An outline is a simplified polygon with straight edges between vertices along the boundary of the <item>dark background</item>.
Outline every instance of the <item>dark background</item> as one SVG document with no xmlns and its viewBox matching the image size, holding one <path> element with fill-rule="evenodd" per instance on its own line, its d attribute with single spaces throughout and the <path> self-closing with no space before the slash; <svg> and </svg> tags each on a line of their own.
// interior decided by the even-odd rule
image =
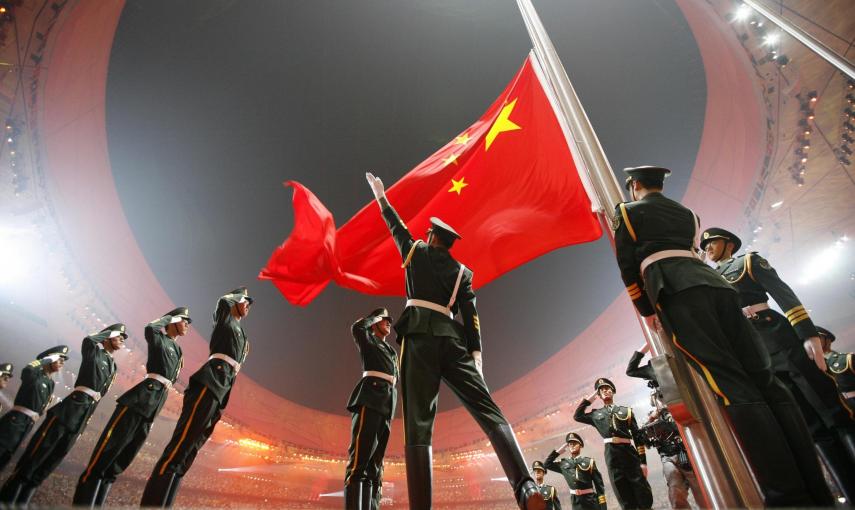
<svg viewBox="0 0 855 510">
<path fill-rule="evenodd" d="M 218 296 L 241 284 L 248 285 L 257 300 L 245 325 L 252 344 L 245 373 L 285 398 L 321 410 L 343 414 L 345 401 L 361 370 L 349 323 L 380 305 L 400 314 L 404 298 L 364 296 L 331 285 L 307 308 L 291 307 L 270 283 L 255 280 L 273 249 L 286 238 L 293 224 L 290 193 L 280 183 L 294 178 L 310 188 L 342 224 L 372 197 L 363 173 L 371 169 L 389 185 L 477 119 L 513 77 L 531 46 L 514 0 L 420 1 L 416 0 L 332 1 L 128 0 L 118 28 L 110 62 L 107 96 L 107 123 L 111 164 L 125 213 L 150 266 L 175 304 L 188 305 L 196 319 L 193 325 L 206 338 L 211 330 L 209 315 Z M 671 196 L 682 196 L 695 159 L 703 124 L 706 95 L 705 77 L 698 49 L 682 13 L 672 0 L 543 0 L 534 2 L 614 168 L 644 164 L 666 165 L 675 171 L 668 184 Z M 535 260 L 483 288 L 478 295 L 487 379 L 493 389 L 501 388 L 537 366 L 576 337 L 623 289 L 607 240 L 563 249 Z M 450 393 L 442 394 L 441 410 L 459 405 Z"/>
</svg>

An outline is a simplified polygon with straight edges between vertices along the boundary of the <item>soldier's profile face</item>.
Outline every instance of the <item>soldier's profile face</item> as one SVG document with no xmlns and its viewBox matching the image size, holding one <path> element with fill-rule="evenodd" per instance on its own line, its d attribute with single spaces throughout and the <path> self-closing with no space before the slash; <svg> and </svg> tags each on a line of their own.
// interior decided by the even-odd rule
<svg viewBox="0 0 855 510">
<path fill-rule="evenodd" d="M 189 325 L 187 321 L 186 320 L 182 320 L 181 322 L 176 323 L 176 326 L 175 324 L 177 334 L 180 336 L 186 335 L 189 329 Z"/>
<path fill-rule="evenodd" d="M 384 318 L 378 322 L 373 326 L 375 328 L 375 333 L 379 336 L 383 337 L 388 336 L 391 331 L 391 323 L 389 319 Z"/>
<path fill-rule="evenodd" d="M 608 386 L 601 386 L 599 390 L 600 396 L 603 399 L 611 399 L 613 396 L 613 390 Z"/>
<path fill-rule="evenodd" d="M 4 376 L 0 376 L 0 389 L 2 389 L 6 387 L 10 378 L 11 377 L 7 374 L 2 375 Z"/>
<path fill-rule="evenodd" d="M 569 444 L 568 449 L 572 455 L 578 455 L 581 449 L 581 445 L 577 442 L 572 440 Z"/>
<path fill-rule="evenodd" d="M 65 359 L 63 358 L 59 358 L 59 359 L 55 361 L 50 364 L 50 372 L 54 373 L 59 371 L 64 365 Z"/>
<path fill-rule="evenodd" d="M 720 261 L 724 254 L 726 244 L 726 240 L 722 239 L 714 239 L 706 244 L 704 252 L 705 251 L 707 258 L 715 262 Z"/>
</svg>

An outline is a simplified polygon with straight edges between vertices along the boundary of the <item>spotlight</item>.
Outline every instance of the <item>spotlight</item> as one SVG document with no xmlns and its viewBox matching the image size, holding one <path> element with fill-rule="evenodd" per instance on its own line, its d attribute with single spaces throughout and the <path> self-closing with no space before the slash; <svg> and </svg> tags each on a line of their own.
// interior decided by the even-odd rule
<svg viewBox="0 0 855 510">
<path fill-rule="evenodd" d="M 738 21 L 743 21 L 748 18 L 752 11 L 751 7 L 745 4 L 740 4 L 736 11 L 734 15 L 734 19 Z"/>
<path fill-rule="evenodd" d="M 808 93 L 808 98 L 810 101 L 811 102 L 816 102 L 818 98 L 818 95 L 816 91 L 812 91 Z"/>
<path fill-rule="evenodd" d="M 778 33 L 771 33 L 764 36 L 764 43 L 768 46 L 772 46 L 778 43 L 780 39 L 780 34 Z"/>
<path fill-rule="evenodd" d="M 782 206 L 784 202 L 782 201 L 778 201 L 770 205 L 771 210 L 772 209 L 776 209 Z"/>
</svg>

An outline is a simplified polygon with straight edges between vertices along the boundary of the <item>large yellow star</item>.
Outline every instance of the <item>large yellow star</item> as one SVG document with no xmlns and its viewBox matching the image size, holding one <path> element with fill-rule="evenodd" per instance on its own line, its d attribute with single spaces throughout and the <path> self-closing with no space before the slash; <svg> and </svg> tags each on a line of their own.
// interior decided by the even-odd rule
<svg viewBox="0 0 855 510">
<path fill-rule="evenodd" d="M 498 117 L 487 134 L 485 140 L 485 151 L 488 150 L 495 139 L 500 133 L 510 131 L 522 129 L 521 127 L 510 120 L 509 117 L 515 106 L 517 99 L 514 99 L 513 101 L 503 107 Z"/>
<path fill-rule="evenodd" d="M 459 196 L 463 188 L 470 184 L 464 182 L 465 177 L 460 177 L 462 178 L 458 181 L 452 178 L 452 187 L 447 192 L 456 192 Z"/>
<path fill-rule="evenodd" d="M 468 133 L 465 133 L 455 138 L 455 144 L 462 145 L 466 145 L 469 141 L 470 138 Z"/>
<path fill-rule="evenodd" d="M 452 163 L 456 165 L 457 165 L 457 159 L 459 155 L 457 154 L 452 153 L 452 154 L 448 156 L 449 157 L 443 159 L 444 166 L 446 166 Z"/>
</svg>

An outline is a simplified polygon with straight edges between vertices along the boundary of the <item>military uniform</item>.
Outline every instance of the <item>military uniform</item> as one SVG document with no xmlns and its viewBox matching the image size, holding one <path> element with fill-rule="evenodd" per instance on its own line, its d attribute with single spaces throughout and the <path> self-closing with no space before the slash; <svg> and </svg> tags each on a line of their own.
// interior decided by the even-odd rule
<svg viewBox="0 0 855 510">
<path fill-rule="evenodd" d="M 241 287 L 219 298 L 213 315 L 214 325 L 210 343 L 210 355 L 206 363 L 190 377 L 189 384 L 184 393 L 182 410 L 171 439 L 160 458 L 156 463 L 142 495 L 141 506 L 171 507 L 183 477 L 192 465 L 199 451 L 211 435 L 227 404 L 232 387 L 249 351 L 249 343 L 239 320 L 231 315 L 231 307 L 240 302 L 252 303 L 246 288 Z"/>
<path fill-rule="evenodd" d="M 651 489 L 642 471 L 642 465 L 646 465 L 646 450 L 638 435 L 638 428 L 632 408 L 613 404 L 589 412 L 585 411 L 592 403 L 584 398 L 575 410 L 574 419 L 579 422 L 594 426 L 605 442 L 605 458 L 612 487 L 622 509 L 651 509 L 653 502 Z M 603 386 L 610 386 L 614 391 L 615 385 L 606 378 L 599 378 L 595 384 L 596 391 Z"/>
<path fill-rule="evenodd" d="M 45 420 L 32 437 L 24 453 L 17 463 L 15 470 L 0 492 L 0 502 L 26 504 L 37 488 L 56 468 L 71 449 L 84 430 L 102 397 L 106 395 L 115 378 L 117 367 L 112 355 L 102 343 L 116 336 L 127 338 L 125 324 L 114 324 L 97 333 L 84 338 L 82 344 L 82 360 L 73 391 L 59 403 L 48 410 Z"/>
<path fill-rule="evenodd" d="M 55 361 L 52 356 L 61 356 L 67 359 L 69 348 L 63 345 L 40 353 L 35 361 L 30 362 L 21 372 L 21 385 L 18 390 L 15 398 L 13 407 L 0 418 L 0 472 L 4 469 L 37 420 L 43 413 L 52 400 L 55 382 L 45 370 L 45 366 Z"/>
<path fill-rule="evenodd" d="M 545 483 L 536 486 L 538 491 L 541 495 L 545 502 L 547 510 L 561 510 L 561 504 L 555 487 Z M 535 461 L 532 466 L 532 471 L 535 472 L 539 470 L 545 474 L 546 470 L 543 462 L 539 461 Z"/>
<path fill-rule="evenodd" d="M 73 501 L 74 506 L 102 506 L 114 481 L 132 462 L 148 437 L 153 422 L 167 400 L 170 389 L 177 379 L 183 364 L 182 350 L 177 341 L 166 334 L 165 329 L 168 324 L 185 320 L 191 322 L 188 308 L 180 307 L 145 326 L 144 334 L 148 347 L 146 368 L 147 374 L 143 380 L 120 396 L 117 400 L 117 405 L 94 449 L 90 460 L 79 479 Z"/>
<path fill-rule="evenodd" d="M 615 241 L 617 261 L 629 295 L 640 314 L 647 317 L 657 313 L 668 336 L 676 348 L 703 377 L 724 407 L 747 455 L 769 506 L 786 505 L 820 506 L 833 504 L 833 499 L 826 485 L 803 418 L 792 396 L 783 384 L 774 377 L 768 352 L 756 332 L 743 315 L 735 289 L 698 258 L 693 250 L 699 236 L 698 219 L 692 211 L 659 193 L 650 191 L 641 200 L 619 204 L 615 213 Z M 640 167 L 628 170 L 628 183 L 657 176 L 660 184 L 667 170 L 656 167 Z"/>
<path fill-rule="evenodd" d="M 833 378 L 821 371 L 805 352 L 803 341 L 819 335 L 807 311 L 790 287 L 782 280 L 766 259 L 755 252 L 748 252 L 718 263 L 717 270 L 725 280 L 737 289 L 744 314 L 758 332 L 770 354 L 774 372 L 793 394 L 807 423 L 817 450 L 837 479 L 848 480 L 842 490 L 849 499 L 855 497 L 855 412 L 841 399 Z M 711 228 L 703 232 L 701 248 L 714 239 L 722 238 L 734 244 L 733 252 L 738 251 L 741 242 L 737 236 L 723 229 Z M 786 312 L 782 314 L 768 307 L 769 296 Z"/>
<path fill-rule="evenodd" d="M 352 414 L 351 443 L 348 451 L 349 459 L 345 474 L 345 508 L 367 510 L 375 508 L 376 495 L 382 487 L 382 466 L 397 399 L 396 381 L 398 377 L 397 354 L 385 340 L 374 335 L 370 326 L 382 319 L 392 320 L 386 309 L 378 309 L 366 318 L 360 319 L 353 324 L 351 330 L 353 338 L 359 350 L 362 362 L 363 375 L 350 396 L 347 407 Z"/>
<path fill-rule="evenodd" d="M 554 449 L 543 463 L 546 469 L 559 473 L 563 476 L 571 492 L 571 501 L 573 510 L 606 510 L 607 506 L 603 479 L 593 459 L 582 455 L 567 457 L 558 460 L 559 452 Z M 565 442 L 575 441 L 584 446 L 582 439 L 578 434 L 569 433 Z"/>
<path fill-rule="evenodd" d="M 383 217 L 402 256 L 408 301 L 406 307 L 394 327 L 401 345 L 401 372 L 408 489 L 411 508 L 421 510 L 430 508 L 432 491 L 431 444 L 440 381 L 444 380 L 488 436 L 502 465 L 521 508 L 543 508 L 543 503 L 531 477 L 510 425 L 492 398 L 472 353 L 482 349 L 479 323 L 472 286 L 473 273 L 453 258 L 447 248 L 414 240 L 404 223 L 386 199 L 378 198 Z M 431 235 L 439 236 L 447 247 L 460 237 L 452 228 L 436 218 L 431 218 Z M 458 312 L 462 318 L 462 324 L 452 319 Z"/>
</svg>

